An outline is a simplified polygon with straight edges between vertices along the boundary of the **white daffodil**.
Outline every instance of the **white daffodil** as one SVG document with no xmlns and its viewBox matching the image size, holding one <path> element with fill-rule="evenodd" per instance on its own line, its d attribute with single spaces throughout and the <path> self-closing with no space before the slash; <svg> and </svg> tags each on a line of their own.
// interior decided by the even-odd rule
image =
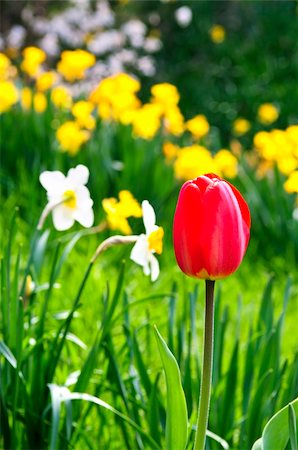
<svg viewBox="0 0 298 450">
<path fill-rule="evenodd" d="M 93 203 L 88 189 L 85 185 L 89 177 L 89 169 L 83 165 L 78 166 L 69 170 L 67 176 L 59 171 L 46 171 L 41 174 L 39 179 L 41 184 L 47 190 L 48 203 L 41 217 L 38 228 L 41 228 L 47 215 L 52 211 L 53 217 L 53 222 L 56 229 L 61 231 L 69 229 L 76 220 L 85 227 L 91 227 L 94 221 L 94 214 L 92 209 Z"/>
<path fill-rule="evenodd" d="M 162 254 L 162 241 L 164 233 L 163 228 L 156 225 L 156 216 L 153 208 L 147 200 L 142 202 L 143 218 L 146 234 L 142 234 L 138 237 L 134 246 L 131 252 L 130 258 L 136 263 L 142 266 L 145 275 L 151 274 L 151 280 L 154 281 L 158 278 L 160 270 L 159 269 L 159 264 L 157 259 L 153 253 Z"/>
</svg>

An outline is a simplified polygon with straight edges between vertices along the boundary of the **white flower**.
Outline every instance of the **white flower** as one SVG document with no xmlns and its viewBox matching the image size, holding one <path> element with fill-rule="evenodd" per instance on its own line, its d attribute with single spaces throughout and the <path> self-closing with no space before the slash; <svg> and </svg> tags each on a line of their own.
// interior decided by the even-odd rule
<svg viewBox="0 0 298 450">
<path fill-rule="evenodd" d="M 40 174 L 40 182 L 47 192 L 48 202 L 46 209 L 52 210 L 54 227 L 58 230 L 64 230 L 68 229 L 77 221 L 85 227 L 91 227 L 94 221 L 94 216 L 92 208 L 93 203 L 89 191 L 85 185 L 89 177 L 89 170 L 83 165 L 78 165 L 77 167 L 69 170 L 67 176 L 59 171 L 46 171 Z"/>
<path fill-rule="evenodd" d="M 182 27 L 186 27 L 191 23 L 192 19 L 192 10 L 187 6 L 180 6 L 175 12 L 175 17 L 178 24 L 179 25 Z"/>
<path fill-rule="evenodd" d="M 153 253 L 162 254 L 162 241 L 164 233 L 163 228 L 156 225 L 156 219 L 154 209 L 146 199 L 142 204 L 143 218 L 146 234 L 141 234 L 138 238 L 131 252 L 130 258 L 136 263 L 142 266 L 145 275 L 151 274 L 151 280 L 154 281 L 158 278 L 160 270 L 159 269 L 159 264 L 157 259 Z"/>
</svg>

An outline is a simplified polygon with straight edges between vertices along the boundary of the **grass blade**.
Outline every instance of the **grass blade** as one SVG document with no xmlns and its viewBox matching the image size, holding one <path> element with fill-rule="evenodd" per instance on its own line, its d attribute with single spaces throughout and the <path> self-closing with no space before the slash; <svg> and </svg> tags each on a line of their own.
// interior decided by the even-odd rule
<svg viewBox="0 0 298 450">
<path fill-rule="evenodd" d="M 154 327 L 157 342 L 166 378 L 167 392 L 167 409 L 166 432 L 166 449 L 184 450 L 186 446 L 187 442 L 188 415 L 185 397 L 181 382 L 180 371 L 176 360 L 158 331 L 156 327 Z"/>
</svg>

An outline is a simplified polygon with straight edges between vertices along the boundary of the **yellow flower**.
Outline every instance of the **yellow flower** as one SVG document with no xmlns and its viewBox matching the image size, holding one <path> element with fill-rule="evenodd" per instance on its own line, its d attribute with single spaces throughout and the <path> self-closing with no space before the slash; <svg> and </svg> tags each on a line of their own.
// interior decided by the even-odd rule
<svg viewBox="0 0 298 450">
<path fill-rule="evenodd" d="M 289 175 L 298 168 L 298 159 L 290 156 L 288 157 L 284 157 L 280 159 L 277 160 L 277 166 L 280 172 L 284 174 L 285 175 Z"/>
<path fill-rule="evenodd" d="M 250 130 L 251 126 L 250 122 L 246 119 L 242 118 L 238 118 L 234 121 L 233 126 L 233 130 L 235 134 L 240 136 L 245 134 Z"/>
<path fill-rule="evenodd" d="M 186 122 L 186 129 L 191 132 L 192 136 L 196 139 L 199 139 L 203 137 L 208 134 L 210 127 L 209 123 L 204 115 L 198 115 Z"/>
<path fill-rule="evenodd" d="M 9 58 L 4 54 L 5 53 L 0 52 L 0 80 L 5 80 L 9 78 L 9 70 L 11 66 Z"/>
<path fill-rule="evenodd" d="M 279 115 L 278 109 L 271 103 L 263 103 L 258 109 L 258 119 L 261 123 L 265 125 L 269 125 L 274 122 L 278 119 Z"/>
<path fill-rule="evenodd" d="M 16 103 L 17 103 L 19 97 L 18 92 L 15 86 L 12 82 L 8 81 L 0 81 L 0 114 L 7 111 Z"/>
<path fill-rule="evenodd" d="M 23 52 L 23 54 L 24 58 L 21 64 L 21 69 L 30 76 L 32 77 L 36 76 L 40 69 L 40 65 L 45 61 L 46 57 L 46 55 L 44 51 L 36 47 L 30 46 L 32 47 L 26 47 Z"/>
<path fill-rule="evenodd" d="M 148 246 L 149 250 L 154 251 L 158 254 L 162 254 L 163 247 L 163 243 L 164 231 L 162 227 L 158 227 L 155 231 L 152 231 L 148 237 Z"/>
<path fill-rule="evenodd" d="M 223 42 L 225 39 L 226 34 L 225 29 L 222 25 L 216 25 L 218 24 L 214 25 L 210 28 L 209 33 L 211 39 L 215 44 L 219 44 Z"/>
<path fill-rule="evenodd" d="M 120 73 L 114 76 L 113 77 L 114 83 L 115 83 L 117 87 L 117 91 L 122 92 L 129 92 L 134 94 L 139 91 L 141 86 L 139 81 L 129 75 L 125 73 Z"/>
<path fill-rule="evenodd" d="M 32 105 L 32 92 L 30 88 L 28 87 L 24 87 L 21 91 L 21 105 L 24 110 L 30 110 Z"/>
<path fill-rule="evenodd" d="M 72 107 L 72 113 L 81 127 L 91 130 L 95 128 L 95 126 L 96 122 L 94 117 L 92 116 L 92 112 L 94 108 L 94 105 L 90 102 L 81 100 L 81 101 L 76 102 Z"/>
<path fill-rule="evenodd" d="M 45 110 L 47 106 L 47 99 L 43 92 L 38 92 L 34 95 L 33 100 L 33 104 L 34 110 L 38 113 L 43 113 Z"/>
<path fill-rule="evenodd" d="M 68 89 L 63 86 L 58 86 L 54 88 L 53 89 L 51 93 L 51 100 L 54 105 L 58 108 L 63 108 L 68 109 L 71 107 L 72 103 L 72 99 L 71 95 L 68 90 Z"/>
<path fill-rule="evenodd" d="M 36 285 L 32 278 L 30 274 L 28 275 L 27 275 L 25 283 L 25 297 L 27 298 L 31 296 L 33 294 L 36 287 Z"/>
<path fill-rule="evenodd" d="M 135 93 L 140 90 L 140 83 L 132 77 L 123 73 L 118 74 L 104 79 L 90 95 L 88 100 L 98 105 L 98 113 L 101 118 L 105 120 L 110 119 L 118 120 L 123 123 L 131 123 L 133 112 L 140 107 L 140 102 Z"/>
<path fill-rule="evenodd" d="M 178 106 L 174 105 L 171 107 L 165 112 L 164 117 L 164 127 L 167 132 L 176 136 L 177 136 L 181 135 L 184 131 L 184 118 Z"/>
<path fill-rule="evenodd" d="M 58 141 L 63 151 L 67 152 L 72 156 L 76 155 L 83 144 L 88 140 L 90 136 L 89 132 L 80 128 L 77 122 L 71 121 L 67 121 L 58 128 L 56 135 Z"/>
<path fill-rule="evenodd" d="M 57 67 L 58 72 L 63 75 L 66 80 L 72 82 L 76 80 L 84 79 L 86 70 L 95 65 L 96 59 L 94 55 L 84 50 L 79 49 L 71 51 L 63 51 L 61 54 L 61 60 L 58 62 Z"/>
<path fill-rule="evenodd" d="M 298 125 L 290 125 L 285 131 L 289 140 L 292 142 L 293 146 L 292 150 L 293 154 L 297 159 L 298 157 Z"/>
<path fill-rule="evenodd" d="M 41 91 L 45 91 L 49 89 L 54 85 L 57 80 L 57 75 L 55 72 L 51 71 L 47 72 L 45 72 L 38 76 L 37 80 L 36 81 L 36 86 L 37 90 Z"/>
<path fill-rule="evenodd" d="M 163 144 L 163 153 L 166 158 L 167 161 L 169 162 L 175 159 L 178 154 L 179 148 L 179 147 L 171 142 L 168 141 Z"/>
<path fill-rule="evenodd" d="M 142 210 L 140 205 L 130 192 L 125 190 L 119 192 L 119 201 L 115 198 L 108 198 L 103 200 L 102 203 L 103 208 L 107 215 L 107 220 L 109 228 L 113 230 L 118 230 L 127 235 L 131 234 L 132 231 L 127 219 L 129 217 L 142 217 Z"/>
<path fill-rule="evenodd" d="M 163 108 L 164 112 L 170 107 L 177 105 L 179 101 L 180 97 L 179 93 L 176 87 L 173 85 L 169 83 L 161 83 L 159 84 L 153 85 L 151 88 L 151 93 L 153 97 L 151 102 L 159 104 L 162 108 Z"/>
<path fill-rule="evenodd" d="M 292 172 L 284 184 L 284 189 L 289 193 L 298 193 L 298 170 L 297 170 L 293 172 Z"/>
<path fill-rule="evenodd" d="M 220 149 L 217 153 L 214 158 L 214 161 L 218 169 L 219 174 L 224 177 L 230 178 L 234 178 L 237 174 L 238 170 L 238 161 L 236 157 L 228 150 L 224 149 Z"/>
<path fill-rule="evenodd" d="M 217 167 L 213 158 L 210 152 L 204 147 L 197 145 L 192 145 L 192 146 L 181 148 L 174 163 L 174 172 L 177 179 L 187 180 L 196 178 L 204 173 L 217 172 Z"/>
<path fill-rule="evenodd" d="M 135 136 L 140 137 L 144 139 L 150 140 L 155 136 L 159 129 L 161 124 L 160 118 L 161 114 L 160 108 L 156 105 L 148 103 L 144 105 L 138 110 L 134 116 L 132 124 L 133 126 L 133 132 Z"/>
</svg>

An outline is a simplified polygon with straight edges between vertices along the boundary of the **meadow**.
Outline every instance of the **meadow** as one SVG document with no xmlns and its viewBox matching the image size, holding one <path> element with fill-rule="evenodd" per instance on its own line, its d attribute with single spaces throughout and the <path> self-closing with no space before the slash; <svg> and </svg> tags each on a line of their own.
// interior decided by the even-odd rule
<svg viewBox="0 0 298 450">
<path fill-rule="evenodd" d="M 100 2 L 53 2 L 39 19 L 29 1 L 23 16 L 23 31 L 11 22 L 0 40 L 1 221 L 0 380 L 0 448 L 8 449 L 151 449 L 186 450 L 194 447 L 202 369 L 205 301 L 203 280 L 186 276 L 178 267 L 174 253 L 172 231 L 178 195 L 183 183 L 212 172 L 233 184 L 242 194 L 251 212 L 251 238 L 241 266 L 236 272 L 215 282 L 214 341 L 212 385 L 206 449 L 297 450 L 298 384 L 297 318 L 298 282 L 298 123 L 294 69 L 298 67 L 294 2 L 227 2 L 226 10 L 220 2 Z M 258 43 L 267 36 L 262 54 Z M 276 37 L 276 26 L 285 32 Z M 58 33 L 53 46 L 53 30 Z"/>
</svg>

